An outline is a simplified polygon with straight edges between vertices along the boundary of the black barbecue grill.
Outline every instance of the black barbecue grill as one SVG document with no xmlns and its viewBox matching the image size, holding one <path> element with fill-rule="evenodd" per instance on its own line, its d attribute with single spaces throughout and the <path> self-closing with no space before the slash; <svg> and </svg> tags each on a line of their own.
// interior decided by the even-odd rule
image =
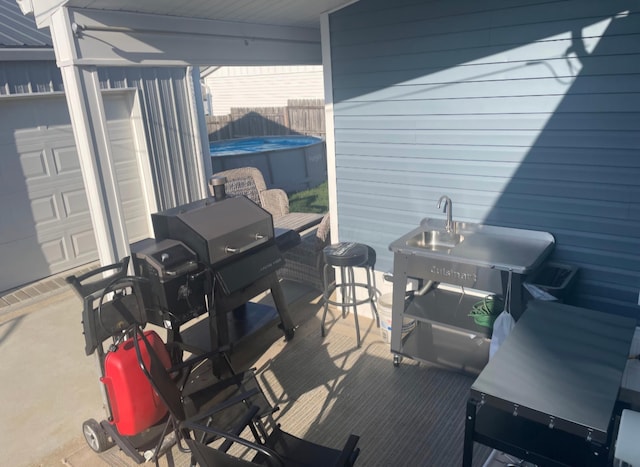
<svg viewBox="0 0 640 467">
<path fill-rule="evenodd" d="M 226 294 L 238 291 L 281 267 L 285 263 L 276 245 L 272 218 L 268 212 L 243 196 L 225 198 L 220 201 L 208 198 L 151 215 L 156 240 L 168 238 L 181 241 L 195 252 L 199 260 L 213 269 Z"/>
<path fill-rule="evenodd" d="M 209 329 L 212 347 L 223 347 L 231 344 L 252 328 L 246 321 L 253 316 L 246 310 L 251 299 L 265 290 L 271 291 L 286 339 L 293 338 L 294 329 L 276 273 L 277 269 L 285 264 L 278 245 L 271 215 L 259 206 L 243 196 L 209 198 L 152 214 L 155 240 L 149 239 L 131 246 L 135 271 L 150 279 L 152 292 L 166 296 L 152 299 L 153 303 L 166 309 L 151 317 L 150 321 L 172 330 L 174 338 L 190 343 L 189 334 L 196 331 L 190 328 L 180 334 L 179 325 L 198 315 L 207 302 L 204 296 L 213 296 L 214 314 L 210 309 Z M 279 232 L 286 241 L 290 242 L 289 232 Z M 258 320 L 263 322 L 266 317 L 258 315 Z M 264 312 L 264 307 L 260 307 L 259 315 Z"/>
</svg>

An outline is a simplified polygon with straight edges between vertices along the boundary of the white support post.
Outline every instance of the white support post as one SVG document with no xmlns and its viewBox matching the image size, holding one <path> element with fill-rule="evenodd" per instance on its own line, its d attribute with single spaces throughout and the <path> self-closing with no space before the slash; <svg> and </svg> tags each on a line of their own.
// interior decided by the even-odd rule
<svg viewBox="0 0 640 467">
<path fill-rule="evenodd" d="M 331 242 L 334 243 L 338 242 L 337 189 L 335 142 L 334 109 L 333 94 L 331 52 L 329 16 L 328 13 L 323 13 L 320 18 L 323 69 L 324 81 L 325 117 L 325 137 L 327 161 L 328 185 L 329 209 L 331 216 L 330 220 L 331 224 L 330 228 Z"/>
<path fill-rule="evenodd" d="M 80 66 L 71 64 L 69 58 L 75 55 L 75 41 L 69 20 L 64 8 L 54 14 L 50 27 L 55 46 L 57 61 L 61 71 L 76 144 L 100 260 L 102 265 L 112 264 L 130 254 L 126 229 L 119 193 L 105 113 L 96 66 Z"/>
<path fill-rule="evenodd" d="M 86 191 L 101 264 L 112 264 L 130 254 L 124 217 L 122 209 L 104 108 L 96 67 L 72 66 L 61 67 L 67 102 L 73 125 L 74 134 Z"/>
<path fill-rule="evenodd" d="M 212 173 L 212 167 L 207 128 L 204 110 L 204 104 L 201 90 L 200 75 L 199 67 L 187 67 L 187 77 L 189 97 L 191 102 L 190 109 L 191 124 L 194 131 L 194 148 L 200 148 L 200 153 L 196 159 L 197 167 L 201 184 L 200 189 L 202 198 L 209 197 L 208 185 L 208 181 Z"/>
</svg>

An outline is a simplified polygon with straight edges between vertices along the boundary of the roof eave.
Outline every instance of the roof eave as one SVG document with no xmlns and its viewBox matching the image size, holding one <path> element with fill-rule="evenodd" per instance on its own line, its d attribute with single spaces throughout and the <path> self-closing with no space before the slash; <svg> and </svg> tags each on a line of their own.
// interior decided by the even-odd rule
<svg viewBox="0 0 640 467">
<path fill-rule="evenodd" d="M 54 49 L 51 47 L 3 47 L 0 46 L 0 62 L 7 61 L 55 61 L 55 56 Z"/>
<path fill-rule="evenodd" d="M 32 15 L 34 18 L 39 29 L 49 26 L 50 22 L 51 16 L 59 7 L 65 4 L 69 0 L 39 0 L 34 3 L 33 0 L 16 0 L 17 3 L 21 11 L 24 15 Z"/>
</svg>

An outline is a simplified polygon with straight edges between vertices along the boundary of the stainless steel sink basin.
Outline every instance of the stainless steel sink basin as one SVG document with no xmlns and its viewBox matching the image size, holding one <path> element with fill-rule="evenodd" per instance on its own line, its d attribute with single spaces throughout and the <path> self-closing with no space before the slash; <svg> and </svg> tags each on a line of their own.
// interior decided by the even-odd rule
<svg viewBox="0 0 640 467">
<path fill-rule="evenodd" d="M 458 233 L 448 232 L 440 230 L 429 230 L 420 232 L 407 240 L 406 245 L 410 247 L 421 248 L 427 249 L 433 251 L 446 251 L 451 249 L 464 240 L 464 236 Z"/>
<path fill-rule="evenodd" d="M 533 270 L 552 250 L 555 242 L 553 236 L 546 232 L 495 226 L 470 222 L 453 222 L 451 232 L 447 232 L 444 219 L 424 218 L 419 226 L 390 244 L 390 250 L 397 253 L 427 258 L 432 260 L 471 265 L 487 268 L 511 271 L 522 274 Z"/>
</svg>

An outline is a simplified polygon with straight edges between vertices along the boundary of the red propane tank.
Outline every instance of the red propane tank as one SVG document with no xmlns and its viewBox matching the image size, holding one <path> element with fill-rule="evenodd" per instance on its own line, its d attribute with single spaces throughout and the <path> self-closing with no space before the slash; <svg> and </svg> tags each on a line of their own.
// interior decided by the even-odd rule
<svg viewBox="0 0 640 467">
<path fill-rule="evenodd" d="M 105 376 L 100 379 L 106 387 L 112 414 L 112 421 L 121 435 L 130 436 L 138 434 L 151 426 L 164 417 L 167 412 L 167 408 L 155 391 L 139 366 L 134 344 L 132 339 L 128 339 L 118 346 L 117 350 L 107 353 L 105 360 Z M 145 336 L 165 367 L 170 369 L 171 363 L 169 355 L 162 340 L 155 331 L 144 331 Z M 145 345 L 141 341 L 140 348 L 144 363 L 149 366 L 149 356 Z"/>
</svg>

